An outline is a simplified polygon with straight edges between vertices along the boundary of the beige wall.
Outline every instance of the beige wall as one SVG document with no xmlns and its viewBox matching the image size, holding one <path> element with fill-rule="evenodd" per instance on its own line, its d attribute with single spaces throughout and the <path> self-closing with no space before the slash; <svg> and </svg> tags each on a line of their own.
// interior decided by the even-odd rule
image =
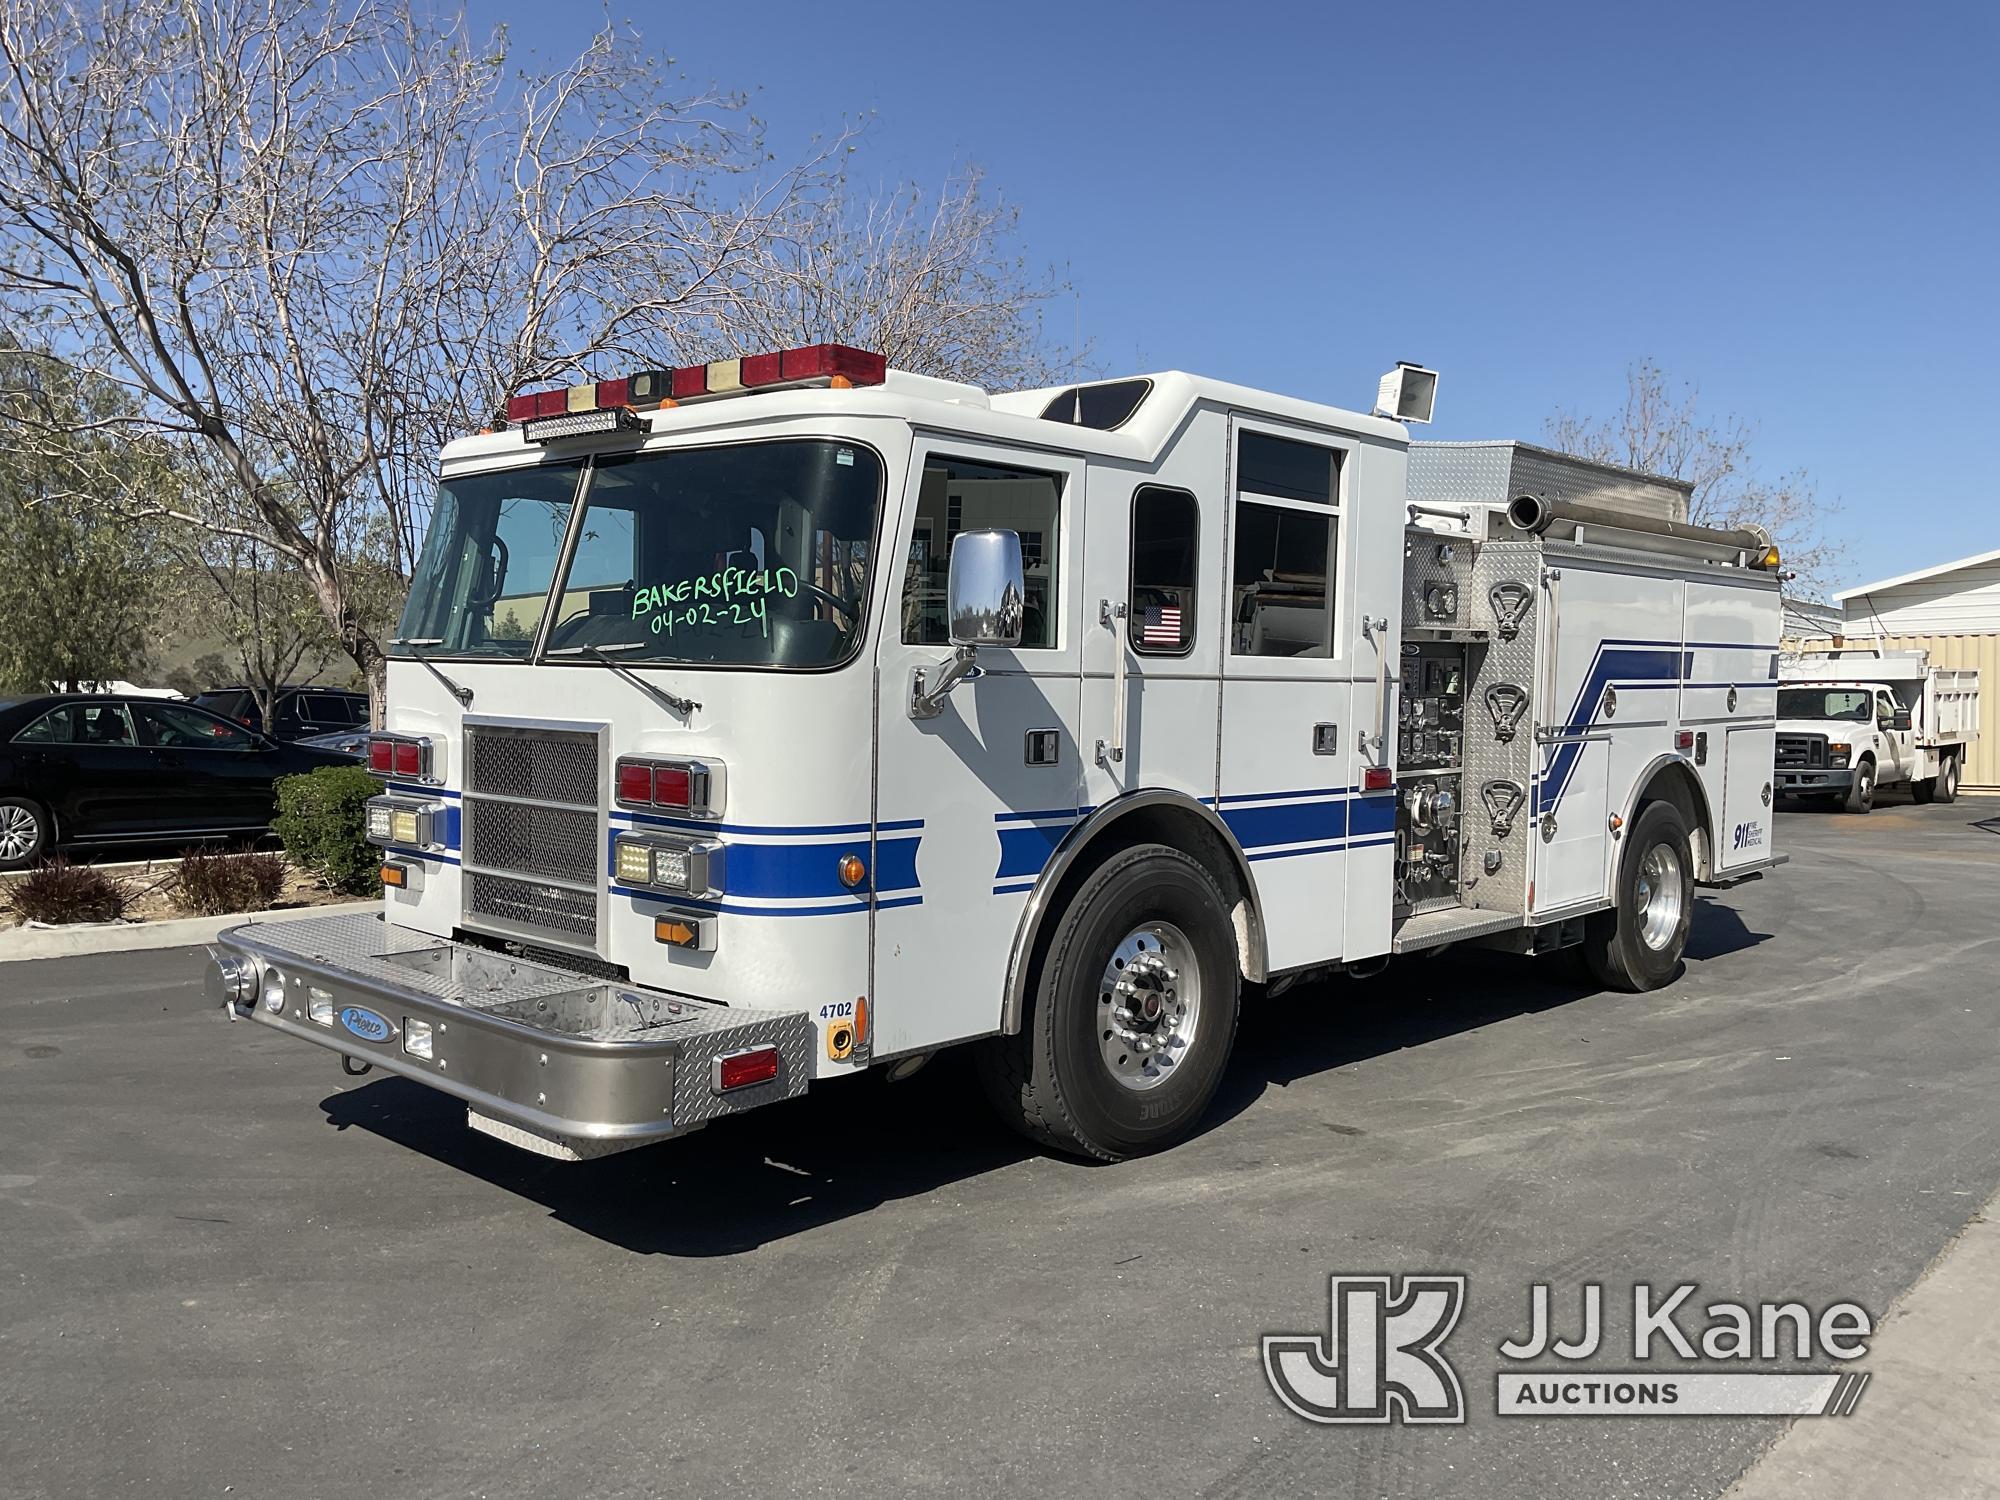
<svg viewBox="0 0 2000 1500">
<path fill-rule="evenodd" d="M 1981 673 L 1981 736 L 1973 745 L 1961 773 L 1961 785 L 1968 790 L 2000 791 L 2000 732 L 1996 732 L 1994 693 L 2000 693 L 2000 632 L 1978 634 L 1847 636 L 1842 644 L 1848 647 L 1878 647 L 1886 651 L 1927 650 L 1932 664 L 1949 668 L 1977 668 Z M 1834 644 L 1825 639 L 1784 641 L 1786 650 L 1821 650 Z"/>
</svg>

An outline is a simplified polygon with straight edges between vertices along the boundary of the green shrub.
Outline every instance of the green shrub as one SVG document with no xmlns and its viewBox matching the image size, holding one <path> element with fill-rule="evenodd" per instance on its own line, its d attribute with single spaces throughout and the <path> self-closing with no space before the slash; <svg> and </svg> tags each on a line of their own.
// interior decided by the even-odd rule
<svg viewBox="0 0 2000 1500">
<path fill-rule="evenodd" d="M 365 838 L 365 803 L 381 792 L 381 784 L 361 766 L 333 766 L 278 780 L 275 788 L 278 808 L 273 827 L 292 859 L 334 890 L 359 895 L 379 893 L 380 851 Z"/>
<path fill-rule="evenodd" d="M 92 867 L 72 865 L 59 858 L 28 873 L 6 887 L 6 905 L 25 920 L 50 924 L 115 921 L 122 918 L 132 895 L 126 886 Z"/>
<path fill-rule="evenodd" d="M 284 859 L 272 853 L 233 854 L 195 849 L 183 854 L 178 871 L 178 905 L 194 914 L 209 915 L 266 910 L 284 890 L 288 873 Z"/>
</svg>

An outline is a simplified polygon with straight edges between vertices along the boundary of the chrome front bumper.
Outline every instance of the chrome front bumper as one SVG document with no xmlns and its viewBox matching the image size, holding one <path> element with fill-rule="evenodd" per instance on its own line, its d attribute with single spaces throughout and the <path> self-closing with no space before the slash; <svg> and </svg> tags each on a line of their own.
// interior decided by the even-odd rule
<svg viewBox="0 0 2000 1500">
<path fill-rule="evenodd" d="M 388 925 L 377 915 L 364 914 L 235 928 L 220 935 L 208 969 L 209 994 L 234 1019 L 249 1019 L 463 1099 L 473 1127 L 545 1155 L 576 1161 L 684 1134 L 718 1117 L 803 1093 L 810 1079 L 817 1030 L 809 1013 L 746 1010 L 605 980 Z M 717 1088 L 722 1057 L 769 1045 L 779 1049 L 777 1078 L 724 1093 Z M 423 1027 L 429 1027 L 428 1056 L 421 1055 Z"/>
</svg>

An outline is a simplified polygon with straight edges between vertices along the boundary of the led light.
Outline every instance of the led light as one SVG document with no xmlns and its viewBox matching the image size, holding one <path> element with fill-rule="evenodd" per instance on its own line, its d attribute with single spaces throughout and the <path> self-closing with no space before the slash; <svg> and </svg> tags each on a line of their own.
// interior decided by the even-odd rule
<svg viewBox="0 0 2000 1500">
<path fill-rule="evenodd" d="M 266 970 L 262 983 L 262 1000 L 266 1010 L 273 1013 L 281 1013 L 284 1007 L 285 999 L 284 981 L 282 975 L 275 970 Z"/>
<path fill-rule="evenodd" d="M 334 1017 L 334 1001 L 330 992 L 318 986 L 309 986 L 307 993 L 307 1009 L 309 1018 L 313 1021 L 326 1026 L 332 1026 Z"/>
<path fill-rule="evenodd" d="M 708 362 L 706 376 L 706 390 L 712 394 L 734 393 L 745 389 L 741 376 L 741 359 L 728 359 Z"/>
<path fill-rule="evenodd" d="M 692 773 L 687 765 L 660 765 L 653 768 L 653 787 L 652 800 L 655 805 L 687 808 L 692 800 Z"/>
<path fill-rule="evenodd" d="M 740 363 L 740 381 L 745 388 L 753 388 L 777 383 L 782 377 L 781 368 L 782 354 L 773 352 L 744 357 Z"/>
<path fill-rule="evenodd" d="M 823 378 L 844 378 L 853 386 L 880 385 L 886 378 L 886 359 L 882 355 L 840 344 L 823 344 L 783 351 L 780 357 L 782 376 L 786 381 Z"/>
<path fill-rule="evenodd" d="M 406 1054 L 430 1061 L 433 1056 L 433 1029 L 429 1022 L 405 1016 L 403 1020 L 403 1030 L 402 1047 Z"/>
<path fill-rule="evenodd" d="M 654 855 L 651 847 L 636 840 L 616 840 L 615 851 L 616 878 L 623 884 L 649 884 L 653 881 Z"/>
<path fill-rule="evenodd" d="M 689 852 L 685 847 L 655 846 L 652 851 L 652 884 L 685 892 L 690 890 Z"/>
<path fill-rule="evenodd" d="M 654 793 L 654 771 L 650 763 L 621 760 L 617 766 L 617 799 L 622 803 L 646 806 L 652 805 Z"/>
<path fill-rule="evenodd" d="M 1371 766 L 1364 769 L 1363 791 L 1377 791 L 1391 789 L 1394 781 L 1393 772 L 1387 767 Z"/>
<path fill-rule="evenodd" d="M 415 809 L 401 808 L 391 808 L 391 842 L 408 845 L 417 845 L 420 841 L 421 816 Z"/>
<path fill-rule="evenodd" d="M 1695 733 L 1691 730 L 1683 730 L 1676 733 L 1676 749 L 1683 752 L 1693 750 L 1695 742 Z"/>
<path fill-rule="evenodd" d="M 391 841 L 392 807 L 386 800 L 376 799 L 368 803 L 366 809 L 366 836 L 371 842 L 384 843 Z"/>
<path fill-rule="evenodd" d="M 597 435 L 614 432 L 643 430 L 644 423 L 626 407 L 608 409 L 575 411 L 540 417 L 525 424 L 522 430 L 526 442 L 539 444 L 571 437 Z"/>
<path fill-rule="evenodd" d="M 715 1057 L 712 1084 L 714 1092 L 720 1093 L 775 1080 L 779 1075 L 780 1056 L 776 1046 L 766 1046 Z"/>
</svg>

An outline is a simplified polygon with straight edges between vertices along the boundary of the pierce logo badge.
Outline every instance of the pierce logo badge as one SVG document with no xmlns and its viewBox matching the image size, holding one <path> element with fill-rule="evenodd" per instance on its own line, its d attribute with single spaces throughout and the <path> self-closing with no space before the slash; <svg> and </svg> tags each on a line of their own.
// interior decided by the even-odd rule
<svg viewBox="0 0 2000 1500">
<path fill-rule="evenodd" d="M 372 1010 L 359 1006 L 347 1006 L 338 1013 L 341 1025 L 353 1035 L 370 1042 L 382 1042 L 389 1038 L 392 1028 L 386 1019 Z"/>
</svg>

